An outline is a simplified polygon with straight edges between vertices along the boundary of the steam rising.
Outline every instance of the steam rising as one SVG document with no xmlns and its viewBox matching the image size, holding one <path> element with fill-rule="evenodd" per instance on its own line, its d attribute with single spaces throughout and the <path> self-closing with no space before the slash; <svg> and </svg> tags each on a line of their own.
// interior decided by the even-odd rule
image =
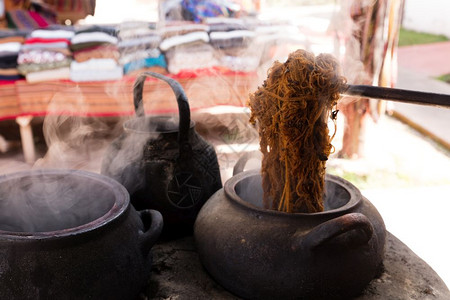
<svg viewBox="0 0 450 300">
<path fill-rule="evenodd" d="M 93 179 L 74 175 L 68 172 L 62 172 L 58 174 L 35 171 L 31 175 L 28 173 L 10 178 L 3 177 L 0 182 L 0 224 L 0 230 L 16 232 L 43 232 L 69 229 L 86 224 L 104 215 L 114 206 L 115 196 L 112 191 Z"/>
<path fill-rule="evenodd" d="M 0 181 L 0 230 L 35 232 L 56 230 L 77 226 L 90 221 L 104 214 L 110 207 L 113 196 L 105 188 L 86 181 L 77 182 L 60 177 L 40 175 L 36 182 L 30 179 L 24 181 L 13 180 L 9 186 L 6 181 Z M 124 132 L 123 123 L 135 116 L 110 118 L 94 117 L 87 117 L 89 112 L 83 110 L 87 97 L 79 86 L 65 89 L 55 94 L 48 106 L 48 112 L 43 125 L 45 141 L 48 148 L 46 155 L 37 161 L 33 168 L 81 169 L 99 173 L 106 149 Z M 246 71 L 259 64 L 255 78 L 245 83 L 248 92 L 253 91 L 265 78 L 268 67 L 275 60 L 284 61 L 291 50 L 301 48 L 308 50 L 317 45 L 295 27 L 278 24 L 259 28 L 258 35 L 248 47 L 232 51 L 218 49 L 215 54 L 220 62 L 237 71 Z M 203 124 L 209 140 L 217 140 L 217 154 L 222 167 L 232 168 L 241 152 L 255 150 L 249 146 L 236 147 L 232 145 L 256 144 L 255 135 L 243 136 L 243 130 L 254 130 L 242 122 L 237 122 L 231 113 L 224 119 L 222 110 L 219 115 L 212 112 L 213 124 L 207 124 L 205 114 L 192 114 L 199 127 Z M 216 98 L 227 98 L 231 104 L 244 106 L 247 100 L 248 93 L 242 93 L 242 81 L 239 85 L 239 77 L 224 76 L 215 72 L 209 81 L 202 81 L 202 74 L 194 75 L 184 86 L 191 108 L 214 107 Z M 360 60 L 360 48 L 356 38 L 344 39 L 350 37 L 355 25 L 348 14 L 349 10 L 345 1 L 341 1 L 342 9 L 334 17 L 328 30 L 335 37 L 342 37 L 330 42 L 333 54 L 340 58 L 344 74 L 350 84 L 358 83 L 356 79 L 367 78 Z M 156 140 L 156 130 L 145 128 L 146 133 L 122 136 L 123 149 L 115 155 L 112 173 L 118 176 L 129 176 L 121 178 L 124 186 L 130 191 L 138 189 L 143 183 L 143 177 L 133 176 L 140 166 L 132 163 L 142 159 L 145 144 L 149 137 Z M 106 93 L 117 101 L 116 105 L 123 105 L 123 111 L 129 110 L 132 90 L 121 90 L 113 85 L 107 87 Z M 122 60 L 128 62 L 139 59 L 144 52 L 153 56 L 157 54 L 152 47 L 128 45 L 132 51 L 123 56 Z M 155 99 L 146 99 L 146 110 L 158 110 L 158 91 L 151 91 Z M 175 97 L 163 100 L 171 103 L 176 115 L 176 101 Z M 120 33 L 125 37 L 128 24 L 124 24 Z M 354 100 L 353 97 L 341 100 L 341 104 Z M 148 30 L 138 24 L 142 30 Z M 148 87 L 143 88 L 148 93 Z"/>
</svg>

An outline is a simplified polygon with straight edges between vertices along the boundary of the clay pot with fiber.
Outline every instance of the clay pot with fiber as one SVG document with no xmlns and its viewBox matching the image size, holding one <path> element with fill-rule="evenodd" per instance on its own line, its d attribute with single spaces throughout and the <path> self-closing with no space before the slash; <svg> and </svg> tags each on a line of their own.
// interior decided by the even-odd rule
<svg viewBox="0 0 450 300">
<path fill-rule="evenodd" d="M 383 261 L 386 232 L 382 218 L 374 206 L 349 182 L 337 176 L 326 175 L 326 192 L 324 196 L 325 211 L 316 213 L 286 213 L 264 208 L 261 177 L 258 170 L 250 170 L 235 175 L 224 184 L 224 188 L 215 193 L 202 208 L 195 223 L 194 236 L 201 262 L 210 275 L 225 288 L 236 295 L 248 299 L 346 299 L 358 295 L 381 270 Z"/>
</svg>

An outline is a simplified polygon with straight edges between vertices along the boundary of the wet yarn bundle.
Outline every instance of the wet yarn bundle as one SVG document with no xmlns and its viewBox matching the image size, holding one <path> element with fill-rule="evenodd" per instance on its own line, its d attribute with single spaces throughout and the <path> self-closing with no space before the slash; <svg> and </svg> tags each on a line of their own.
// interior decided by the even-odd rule
<svg viewBox="0 0 450 300">
<path fill-rule="evenodd" d="M 260 148 L 263 155 L 261 172 L 264 195 L 264 202 L 267 208 L 285 212 L 299 212 L 310 213 L 323 211 L 323 204 L 326 161 L 334 149 L 331 144 L 334 134 L 330 137 L 327 123 L 328 117 L 335 119 L 337 111 L 333 111 L 340 96 L 340 91 L 347 85 L 344 77 L 340 75 L 340 68 L 338 62 L 332 55 L 326 54 L 315 55 L 304 50 L 297 50 L 289 55 L 285 63 L 275 62 L 269 70 L 267 79 L 249 98 L 249 106 L 251 110 L 250 122 L 259 126 Z"/>
</svg>

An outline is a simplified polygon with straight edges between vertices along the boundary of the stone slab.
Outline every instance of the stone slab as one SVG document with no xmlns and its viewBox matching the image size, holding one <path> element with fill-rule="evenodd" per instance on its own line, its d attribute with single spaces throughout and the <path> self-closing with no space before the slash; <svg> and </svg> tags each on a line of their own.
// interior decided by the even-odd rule
<svg viewBox="0 0 450 300">
<path fill-rule="evenodd" d="M 160 242 L 153 247 L 154 261 L 150 283 L 142 298 L 163 300 L 164 299 L 190 300 L 197 299 L 212 299 L 225 300 L 240 299 L 224 289 L 211 278 L 201 265 L 196 249 L 193 237 L 191 236 L 172 241 Z M 395 236 L 388 232 L 386 244 L 386 249 L 383 272 L 379 277 L 372 280 L 362 294 L 355 299 L 360 300 L 374 300 L 397 299 L 446 300 L 450 299 L 450 292 L 445 284 L 432 268 L 428 265 Z"/>
</svg>

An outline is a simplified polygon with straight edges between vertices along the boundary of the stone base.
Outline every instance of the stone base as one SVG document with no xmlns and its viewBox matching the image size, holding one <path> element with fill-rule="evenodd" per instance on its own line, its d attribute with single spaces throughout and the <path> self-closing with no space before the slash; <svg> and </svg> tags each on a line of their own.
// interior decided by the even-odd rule
<svg viewBox="0 0 450 300">
<path fill-rule="evenodd" d="M 153 247 L 154 261 L 150 283 L 142 298 L 153 299 L 175 299 L 179 300 L 188 299 L 221 299 L 225 300 L 238 298 L 225 290 L 211 278 L 201 265 L 192 236 L 168 242 L 161 242 Z M 450 299 L 450 292 L 445 284 L 430 266 L 429 266 L 397 238 L 388 232 L 386 244 L 386 252 L 384 262 L 384 270 L 380 277 L 373 279 L 357 300 L 411 299 Z"/>
</svg>

